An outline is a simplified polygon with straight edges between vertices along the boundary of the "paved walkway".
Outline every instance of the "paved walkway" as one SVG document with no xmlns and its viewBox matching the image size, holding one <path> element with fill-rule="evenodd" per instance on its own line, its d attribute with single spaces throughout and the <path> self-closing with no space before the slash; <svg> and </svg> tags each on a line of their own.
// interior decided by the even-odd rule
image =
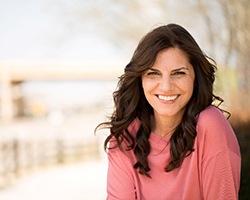
<svg viewBox="0 0 250 200">
<path fill-rule="evenodd" d="M 106 193 L 106 178 L 107 162 L 104 158 L 103 160 L 85 162 L 76 164 L 70 164 L 63 166 L 55 167 L 48 169 L 30 173 L 19 179 L 9 187 L 5 189 L 0 190 L 0 199 L 3 200 L 104 200 Z"/>
</svg>

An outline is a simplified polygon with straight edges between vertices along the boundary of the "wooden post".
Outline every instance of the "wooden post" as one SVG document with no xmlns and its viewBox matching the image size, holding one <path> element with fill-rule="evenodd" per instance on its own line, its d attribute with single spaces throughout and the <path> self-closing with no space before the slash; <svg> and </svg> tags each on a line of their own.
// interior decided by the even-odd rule
<svg viewBox="0 0 250 200">
<path fill-rule="evenodd" d="M 57 163 L 62 164 L 60 163 L 64 163 L 65 159 L 64 156 L 65 158 L 64 151 L 64 144 L 63 139 L 59 138 L 56 140 L 57 155 Z"/>
<path fill-rule="evenodd" d="M 12 94 L 12 99 L 13 97 L 12 102 L 13 106 L 15 113 L 14 111 L 14 116 L 18 117 L 23 116 L 24 116 L 25 112 L 24 114 L 25 99 L 22 93 L 21 86 L 23 82 L 21 81 L 13 81 L 11 82 Z"/>
<path fill-rule="evenodd" d="M 19 160 L 19 143 L 18 139 L 13 139 L 12 143 L 13 159 L 14 168 L 13 171 L 16 176 L 20 175 L 19 174 L 20 167 Z"/>
</svg>

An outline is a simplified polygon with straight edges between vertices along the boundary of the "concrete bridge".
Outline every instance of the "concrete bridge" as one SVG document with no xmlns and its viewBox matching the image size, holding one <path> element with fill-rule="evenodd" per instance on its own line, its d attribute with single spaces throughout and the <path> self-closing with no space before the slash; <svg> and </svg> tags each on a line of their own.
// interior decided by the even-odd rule
<svg viewBox="0 0 250 200">
<path fill-rule="evenodd" d="M 0 62 L 0 89 L 1 87 L 0 101 L 1 105 L 0 110 L 0 116 L 3 121 L 9 121 L 15 118 L 14 109 L 21 106 L 19 101 L 22 96 L 20 88 L 21 84 L 26 81 L 37 80 L 83 80 L 89 79 L 100 80 L 114 80 L 122 74 L 125 64 L 121 61 L 94 61 L 78 62 L 55 61 L 51 62 Z"/>
</svg>

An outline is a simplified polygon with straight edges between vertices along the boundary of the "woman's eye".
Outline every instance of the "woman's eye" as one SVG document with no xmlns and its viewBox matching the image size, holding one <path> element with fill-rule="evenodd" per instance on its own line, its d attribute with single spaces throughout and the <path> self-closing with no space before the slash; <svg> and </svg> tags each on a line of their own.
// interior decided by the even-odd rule
<svg viewBox="0 0 250 200">
<path fill-rule="evenodd" d="M 173 75 L 185 75 L 186 73 L 182 71 L 176 71 L 178 72 L 174 72 Z"/>
<path fill-rule="evenodd" d="M 155 75 L 159 75 L 159 73 L 157 72 L 148 72 L 147 75 L 150 76 Z"/>
</svg>

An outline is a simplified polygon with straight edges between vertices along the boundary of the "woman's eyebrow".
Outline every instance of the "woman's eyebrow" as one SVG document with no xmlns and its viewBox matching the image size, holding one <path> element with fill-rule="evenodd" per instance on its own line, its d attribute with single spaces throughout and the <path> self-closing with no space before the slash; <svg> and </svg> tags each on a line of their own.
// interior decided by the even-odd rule
<svg viewBox="0 0 250 200">
<path fill-rule="evenodd" d="M 182 67 L 174 69 L 173 68 L 172 72 L 177 72 L 183 70 L 189 70 L 189 68 L 185 67 Z M 147 70 L 154 71 L 159 71 L 159 70 L 153 67 L 152 67 Z"/>
<path fill-rule="evenodd" d="M 152 67 L 153 68 L 149 68 L 148 70 L 155 71 L 159 71 L 159 70 Z"/>
<path fill-rule="evenodd" d="M 182 68 L 173 69 L 172 71 L 177 72 L 175 71 L 188 70 L 190 69 L 186 67 L 180 67 Z"/>
</svg>

